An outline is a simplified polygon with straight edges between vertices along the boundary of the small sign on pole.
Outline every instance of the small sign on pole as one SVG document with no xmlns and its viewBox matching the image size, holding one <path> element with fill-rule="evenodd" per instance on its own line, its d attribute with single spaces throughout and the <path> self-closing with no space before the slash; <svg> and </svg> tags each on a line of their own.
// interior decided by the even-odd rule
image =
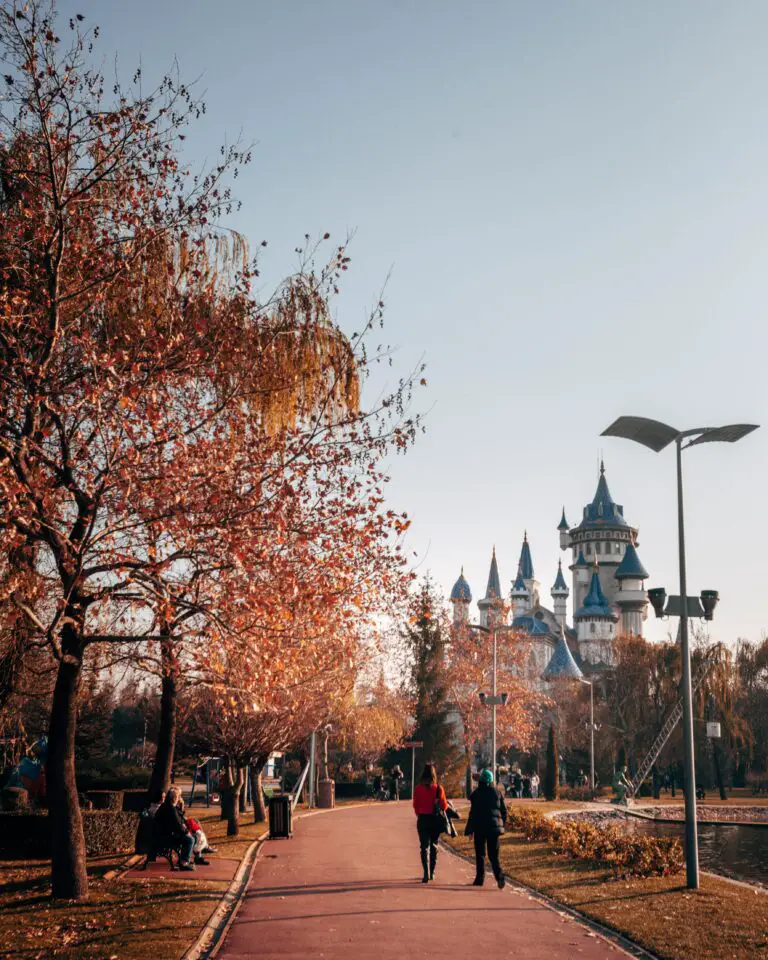
<svg viewBox="0 0 768 960">
<path fill-rule="evenodd" d="M 411 797 L 413 798 L 415 787 L 415 756 L 416 750 L 424 747 L 423 741 L 405 741 L 403 744 L 404 748 L 412 748 L 411 789 Z"/>
<path fill-rule="evenodd" d="M 721 726 L 719 722 L 707 722 L 706 726 L 707 728 L 707 738 L 721 738 Z"/>
</svg>

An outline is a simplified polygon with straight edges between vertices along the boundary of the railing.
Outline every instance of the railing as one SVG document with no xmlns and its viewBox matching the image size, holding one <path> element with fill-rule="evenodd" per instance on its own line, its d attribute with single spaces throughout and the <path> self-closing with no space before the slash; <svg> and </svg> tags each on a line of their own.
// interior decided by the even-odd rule
<svg viewBox="0 0 768 960">
<path fill-rule="evenodd" d="M 291 809 L 294 812 L 309 772 L 310 766 L 309 761 L 305 766 L 294 789 L 291 800 Z"/>
<path fill-rule="evenodd" d="M 683 716 L 683 700 L 681 697 L 677 702 L 651 747 L 638 769 L 627 792 L 628 796 L 634 796 L 653 766 L 675 728 Z M 696 692 L 705 678 L 714 661 L 715 653 L 719 651 L 719 644 L 715 644 L 705 655 L 701 671 L 692 686 L 692 694 Z"/>
</svg>

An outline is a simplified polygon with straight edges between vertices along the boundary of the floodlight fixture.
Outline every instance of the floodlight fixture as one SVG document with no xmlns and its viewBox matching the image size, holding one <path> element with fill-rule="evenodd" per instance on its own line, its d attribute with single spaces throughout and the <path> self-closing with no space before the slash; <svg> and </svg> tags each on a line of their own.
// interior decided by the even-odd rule
<svg viewBox="0 0 768 960">
<path fill-rule="evenodd" d="M 719 593 L 715 590 L 702 590 L 700 596 L 701 602 L 704 612 L 704 619 L 710 621 L 713 619 L 714 609 L 719 600 Z"/>
<path fill-rule="evenodd" d="M 666 601 L 667 594 L 664 587 L 660 587 L 648 590 L 648 597 L 653 607 L 656 617 L 659 618 L 663 617 Z"/>
</svg>

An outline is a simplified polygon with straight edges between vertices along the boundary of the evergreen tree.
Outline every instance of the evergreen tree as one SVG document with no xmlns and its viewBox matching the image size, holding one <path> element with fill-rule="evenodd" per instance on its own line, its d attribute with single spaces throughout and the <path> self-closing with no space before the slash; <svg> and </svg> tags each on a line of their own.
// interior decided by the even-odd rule
<svg viewBox="0 0 768 960">
<path fill-rule="evenodd" d="M 435 763 L 441 780 L 455 780 L 460 754 L 457 732 L 449 718 L 449 706 L 447 701 L 444 674 L 444 662 L 448 631 L 442 602 L 433 583 L 427 578 L 413 599 L 409 609 L 409 618 L 403 632 L 412 658 L 411 688 L 415 703 L 415 724 L 414 739 L 423 741 L 423 761 Z M 456 789 L 457 784 L 449 783 L 449 792 Z"/>
<path fill-rule="evenodd" d="M 544 791 L 545 797 L 549 802 L 558 799 L 559 795 L 559 770 L 556 735 L 554 726 L 550 726 L 549 730 L 546 761 L 546 767 L 544 785 Z"/>
</svg>

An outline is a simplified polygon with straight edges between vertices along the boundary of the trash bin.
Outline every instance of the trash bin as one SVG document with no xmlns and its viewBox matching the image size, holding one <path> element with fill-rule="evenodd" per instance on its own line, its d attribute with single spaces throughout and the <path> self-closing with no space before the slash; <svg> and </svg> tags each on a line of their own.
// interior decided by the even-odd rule
<svg viewBox="0 0 768 960">
<path fill-rule="evenodd" d="M 318 800 L 318 808 L 333 808 L 335 805 L 335 781 L 330 779 L 319 781 Z"/>
<path fill-rule="evenodd" d="M 290 796 L 286 794 L 270 796 L 269 805 L 269 839 L 284 838 L 290 838 L 291 834 L 291 811 Z"/>
</svg>

